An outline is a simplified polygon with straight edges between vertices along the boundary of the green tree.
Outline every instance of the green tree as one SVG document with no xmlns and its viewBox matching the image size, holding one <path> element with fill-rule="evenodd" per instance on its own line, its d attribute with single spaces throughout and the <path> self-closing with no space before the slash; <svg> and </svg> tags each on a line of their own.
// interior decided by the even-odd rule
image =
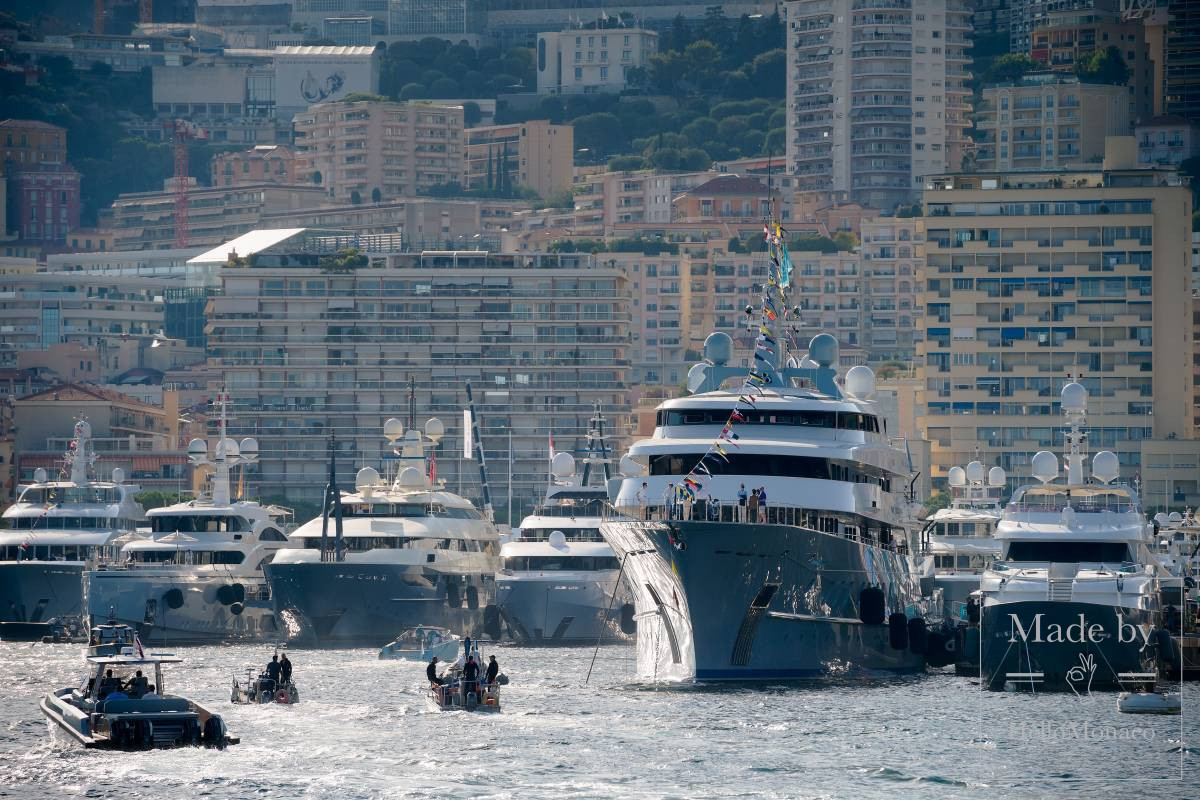
<svg viewBox="0 0 1200 800">
<path fill-rule="evenodd" d="M 922 504 L 925 512 L 925 518 L 927 518 L 940 509 L 945 508 L 949 506 L 949 498 L 945 493 L 935 490 L 927 500 Z"/>
<path fill-rule="evenodd" d="M 691 122 L 682 129 L 681 133 L 691 144 L 697 147 L 703 147 L 719 138 L 719 132 L 717 123 L 709 117 L 702 117 Z"/>
<path fill-rule="evenodd" d="M 1076 65 L 1076 74 L 1080 81 L 1084 82 L 1114 85 L 1123 85 L 1127 84 L 1131 75 L 1131 71 L 1124 59 L 1119 48 L 1115 46 L 1109 46 L 1105 51 L 1095 50 L 1086 58 L 1079 60 Z"/>
<path fill-rule="evenodd" d="M 983 84 L 1010 83 L 1017 82 L 1027 73 L 1042 68 L 1041 64 L 1026 55 L 1009 53 L 996 58 L 992 63 L 984 77 Z"/>
<path fill-rule="evenodd" d="M 631 171 L 645 168 L 645 163 L 642 156 L 634 155 L 612 157 L 608 163 L 608 169 L 611 171 Z"/>
<path fill-rule="evenodd" d="M 147 510 L 170 506 L 188 500 L 189 496 L 181 493 L 156 490 L 143 490 L 135 496 L 134 500 Z"/>
<path fill-rule="evenodd" d="M 624 131 L 618 116 L 608 112 L 602 112 L 585 115 L 574 120 L 574 134 L 576 147 L 587 148 L 597 158 L 621 152 L 625 143 Z"/>
<path fill-rule="evenodd" d="M 482 112 L 479 104 L 473 101 L 467 101 L 463 103 L 464 119 L 465 126 L 469 128 L 477 126 L 482 121 Z"/>
<path fill-rule="evenodd" d="M 415 82 L 410 82 L 402 87 L 398 96 L 400 100 L 404 101 L 428 97 L 428 93 L 426 88 L 423 84 Z"/>
</svg>

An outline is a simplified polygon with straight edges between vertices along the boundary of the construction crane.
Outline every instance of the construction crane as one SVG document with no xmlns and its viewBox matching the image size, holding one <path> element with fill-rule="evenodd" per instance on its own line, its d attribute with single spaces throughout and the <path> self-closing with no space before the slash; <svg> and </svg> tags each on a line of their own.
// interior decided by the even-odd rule
<svg viewBox="0 0 1200 800">
<path fill-rule="evenodd" d="M 188 246 L 189 175 L 188 160 L 188 142 L 194 139 L 204 139 L 207 135 L 203 129 L 186 120 L 175 119 L 165 123 L 164 127 L 173 144 L 174 162 L 173 188 L 175 203 L 174 223 L 176 248 L 182 249 Z"/>
</svg>

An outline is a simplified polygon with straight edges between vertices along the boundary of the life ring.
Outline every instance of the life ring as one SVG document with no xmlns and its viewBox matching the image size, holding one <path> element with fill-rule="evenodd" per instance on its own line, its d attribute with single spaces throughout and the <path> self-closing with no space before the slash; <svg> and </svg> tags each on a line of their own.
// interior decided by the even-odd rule
<svg viewBox="0 0 1200 800">
<path fill-rule="evenodd" d="M 281 704 L 290 704 L 290 697 L 288 691 L 285 689 L 279 689 L 275 694 L 275 702 Z"/>
</svg>

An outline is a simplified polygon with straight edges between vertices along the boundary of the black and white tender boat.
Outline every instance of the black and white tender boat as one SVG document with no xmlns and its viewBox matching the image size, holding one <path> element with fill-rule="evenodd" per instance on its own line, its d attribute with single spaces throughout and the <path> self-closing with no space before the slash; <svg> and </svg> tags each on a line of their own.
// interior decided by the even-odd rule
<svg viewBox="0 0 1200 800">
<path fill-rule="evenodd" d="M 1119 476 L 1119 459 L 1110 451 L 1097 452 L 1092 461 L 1092 480 L 1085 480 L 1083 447 L 1087 392 L 1083 385 L 1071 381 L 1061 391 L 1061 405 L 1069 427 L 1066 480 L 1059 482 L 1059 461 L 1052 452 L 1041 451 L 1032 458 L 1032 476 L 1040 482 L 1017 490 L 1005 509 L 995 533 L 1003 551 L 998 561 L 981 576 L 981 677 L 987 687 L 1076 692 L 1082 696 L 1092 689 L 1151 687 L 1155 682 L 1161 631 L 1160 577 L 1164 570 L 1150 551 L 1151 527 L 1143 515 L 1137 493 L 1131 486 L 1113 483 Z"/>
</svg>

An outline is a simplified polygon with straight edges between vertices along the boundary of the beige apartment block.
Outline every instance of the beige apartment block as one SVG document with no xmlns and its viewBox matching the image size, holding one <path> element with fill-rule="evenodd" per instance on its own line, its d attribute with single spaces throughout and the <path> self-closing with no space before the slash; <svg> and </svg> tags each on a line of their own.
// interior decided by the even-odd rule
<svg viewBox="0 0 1200 800">
<path fill-rule="evenodd" d="M 917 352 L 923 357 L 924 413 L 918 424 L 932 442 L 934 479 L 943 482 L 948 468 L 971 460 L 977 446 L 985 463 L 1003 466 L 1016 483 L 1028 479 L 1031 455 L 1042 449 L 1063 451 L 1063 424 L 1058 397 L 1064 383 L 1077 377 L 1089 390 L 1089 448 L 1115 450 L 1127 479 L 1140 471 L 1144 440 L 1194 437 L 1193 341 L 1188 266 L 1192 194 L 1174 172 L 1137 168 L 1133 137 L 1111 138 L 1106 170 L 963 174 L 934 178 L 925 194 L 926 255 L 923 336 Z"/>
<path fill-rule="evenodd" d="M 792 0 L 786 3 L 788 68 L 787 79 L 788 130 L 786 164 L 799 192 L 828 192 L 831 200 L 851 200 L 886 211 L 917 198 L 925 176 L 961 169 L 970 104 L 968 45 L 972 29 L 970 5 L 961 0 Z"/>
<path fill-rule="evenodd" d="M 493 183 L 498 179 L 498 164 L 507 157 L 507 169 L 514 186 L 522 186 L 534 190 L 544 199 L 572 188 L 574 149 L 573 125 L 553 125 L 547 120 L 532 120 L 526 122 L 466 129 L 466 186 L 470 189 L 486 189 L 490 165 Z"/>
<path fill-rule="evenodd" d="M 210 164 L 212 186 L 241 186 L 251 184 L 272 183 L 290 185 L 297 183 L 296 154 L 292 148 L 279 145 L 260 145 L 246 150 L 221 153 L 213 157 Z"/>
<path fill-rule="evenodd" d="M 1104 157 L 1106 137 L 1131 135 L 1133 118 L 1130 112 L 1127 92 L 1124 87 L 1081 83 L 1076 79 L 1045 73 L 1024 78 L 1020 84 L 986 87 L 976 118 L 977 127 L 975 169 L 980 172 L 1073 167 L 1099 161 Z"/>
<path fill-rule="evenodd" d="M 920 218 L 879 217 L 861 222 L 861 253 L 865 320 L 863 328 L 864 342 L 872 362 L 898 361 L 904 363 L 913 362 L 920 337 L 920 322 L 923 294 L 922 287 L 925 245 L 925 220 Z"/>
<path fill-rule="evenodd" d="M 464 184 L 464 122 L 462 106 L 441 106 L 429 103 L 406 103 L 366 100 L 316 104 L 295 117 L 297 169 L 301 182 L 322 187 L 329 199 L 341 203 L 368 203 L 418 195 L 423 190 L 444 183 Z"/>
<path fill-rule="evenodd" d="M 223 292 L 209 301 L 209 350 L 220 362 L 236 411 L 235 436 L 255 435 L 260 441 L 260 481 L 265 493 L 310 500 L 319 497 L 327 470 L 328 434 L 337 434 L 340 479 L 350 487 L 357 468 L 379 465 L 386 450 L 382 422 L 395 415 L 407 423 L 410 380 L 414 391 L 417 425 L 436 415 L 446 424 L 446 435 L 436 453 L 438 474 L 451 489 L 479 497 L 478 464 L 462 459 L 466 384 L 472 384 L 485 452 L 491 465 L 507 461 L 510 431 L 514 457 L 513 492 L 526 510 L 545 495 L 548 434 L 561 451 L 581 446 L 596 403 L 608 417 L 612 447 L 619 448 L 629 412 L 629 294 L 623 273 L 588 254 L 506 254 L 472 250 L 400 252 L 375 239 L 335 231 L 257 231 L 192 260 L 219 267 Z M 507 466 L 491 471 L 493 501 L 499 506 L 507 489 Z M 365 264 L 335 266 L 336 251 L 354 247 L 365 255 Z M 230 250 L 249 262 L 249 266 L 226 266 Z"/>
</svg>

